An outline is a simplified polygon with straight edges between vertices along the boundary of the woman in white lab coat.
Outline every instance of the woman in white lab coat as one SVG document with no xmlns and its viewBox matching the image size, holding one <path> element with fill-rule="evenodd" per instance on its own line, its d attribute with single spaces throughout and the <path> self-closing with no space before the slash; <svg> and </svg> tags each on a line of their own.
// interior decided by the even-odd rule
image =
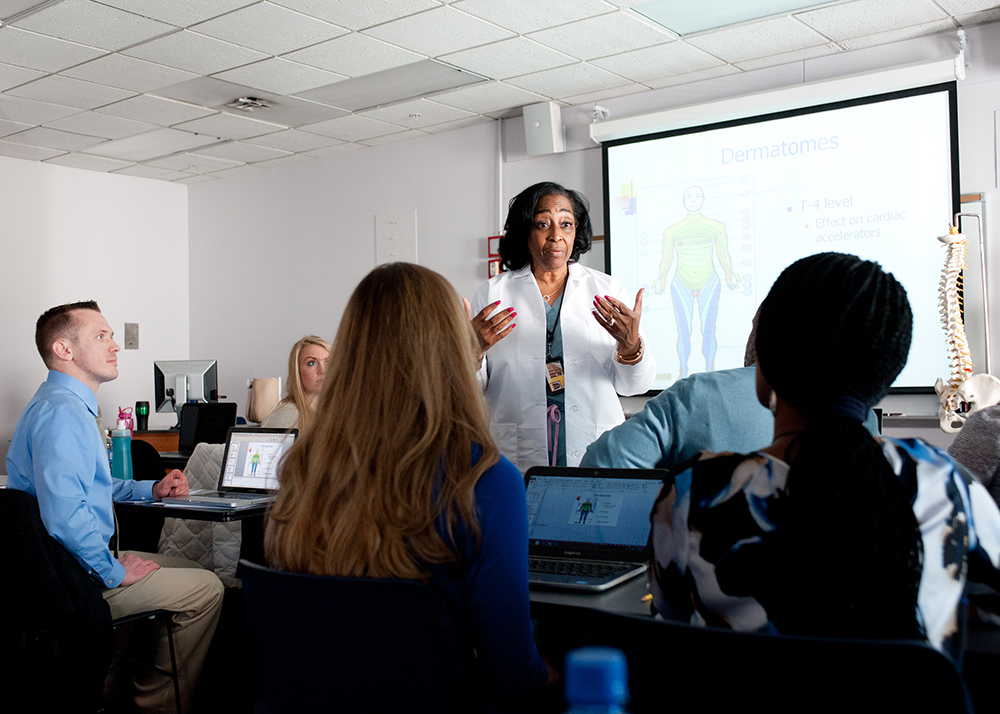
<svg viewBox="0 0 1000 714">
<path fill-rule="evenodd" d="M 579 193 L 549 182 L 528 187 L 511 201 L 499 252 L 506 271 L 488 281 L 477 292 L 472 303 L 473 321 L 484 354 L 479 378 L 485 386 L 491 409 L 493 434 L 501 451 L 523 471 L 536 464 L 578 466 L 587 446 L 605 431 L 625 420 L 618 397 L 645 393 L 655 378 L 655 362 L 647 350 L 639 328 L 643 289 L 632 299 L 616 279 L 578 264 L 577 259 L 591 247 L 592 235 L 588 201 Z"/>
</svg>

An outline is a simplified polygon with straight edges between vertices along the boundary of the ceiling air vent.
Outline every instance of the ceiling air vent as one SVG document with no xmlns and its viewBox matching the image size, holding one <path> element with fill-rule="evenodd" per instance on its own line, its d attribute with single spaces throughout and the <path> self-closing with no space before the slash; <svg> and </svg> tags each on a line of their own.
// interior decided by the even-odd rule
<svg viewBox="0 0 1000 714">
<path fill-rule="evenodd" d="M 248 112 L 252 112 L 259 110 L 269 109 L 275 107 L 275 103 L 254 97 L 248 96 L 246 97 L 241 97 L 225 105 L 227 107 Z"/>
</svg>

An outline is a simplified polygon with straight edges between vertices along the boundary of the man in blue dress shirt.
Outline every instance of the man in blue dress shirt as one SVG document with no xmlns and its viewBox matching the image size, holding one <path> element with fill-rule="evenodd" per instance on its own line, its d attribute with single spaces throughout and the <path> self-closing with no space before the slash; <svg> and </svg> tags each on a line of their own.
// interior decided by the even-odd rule
<svg viewBox="0 0 1000 714">
<path fill-rule="evenodd" d="M 189 701 L 221 612 L 223 586 L 215 575 L 186 560 L 153 554 L 111 553 L 108 544 L 115 530 L 113 500 L 160 499 L 189 492 L 184 474 L 176 469 L 159 481 L 122 481 L 111 477 L 105 441 L 99 425 L 96 393 L 101 384 L 116 379 L 118 346 L 113 339 L 113 332 L 94 301 L 61 305 L 45 312 L 36 324 L 36 345 L 49 371 L 47 380 L 39 387 L 17 424 L 7 457 L 8 487 L 24 491 L 36 497 L 45 528 L 101 585 L 113 618 L 155 609 L 174 611 L 177 658 L 183 700 Z M 153 673 L 147 680 L 136 677 L 132 698 L 141 711 L 170 711 L 173 707 L 171 682 Z M 164 632 L 155 646 L 157 662 L 169 670 L 169 650 Z"/>
</svg>

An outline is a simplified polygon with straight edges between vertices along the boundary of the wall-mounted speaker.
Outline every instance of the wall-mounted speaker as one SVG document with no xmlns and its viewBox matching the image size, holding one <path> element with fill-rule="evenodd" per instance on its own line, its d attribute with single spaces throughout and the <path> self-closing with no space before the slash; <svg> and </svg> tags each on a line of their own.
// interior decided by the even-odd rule
<svg viewBox="0 0 1000 714">
<path fill-rule="evenodd" d="M 565 152 L 565 148 L 560 106 L 553 102 L 545 102 L 523 107 L 523 114 L 527 153 L 531 156 Z"/>
</svg>

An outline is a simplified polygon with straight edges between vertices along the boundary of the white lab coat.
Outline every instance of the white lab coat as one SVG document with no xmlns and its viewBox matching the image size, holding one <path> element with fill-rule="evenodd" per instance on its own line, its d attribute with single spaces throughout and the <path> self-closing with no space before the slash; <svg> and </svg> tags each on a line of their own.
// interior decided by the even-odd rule
<svg viewBox="0 0 1000 714">
<path fill-rule="evenodd" d="M 521 270 L 503 273 L 480 286 L 472 302 L 473 315 L 497 300 L 501 301 L 499 308 L 513 307 L 517 313 L 514 331 L 487 351 L 479 375 L 486 389 L 491 411 L 491 430 L 501 452 L 523 470 L 548 463 L 545 347 L 546 343 L 546 317 L 545 304 L 529 265 Z M 615 359 L 617 343 L 597 322 L 592 313 L 595 295 L 610 295 L 630 307 L 634 305 L 634 296 L 627 295 L 621 284 L 610 276 L 575 263 L 570 268 L 559 325 L 562 335 L 566 381 L 565 408 L 560 429 L 565 429 L 567 466 L 577 466 L 588 446 L 602 433 L 625 421 L 618 394 L 626 396 L 644 393 L 654 381 L 656 368 L 652 354 L 647 350 L 639 364 L 632 366 L 620 364 Z"/>
</svg>

